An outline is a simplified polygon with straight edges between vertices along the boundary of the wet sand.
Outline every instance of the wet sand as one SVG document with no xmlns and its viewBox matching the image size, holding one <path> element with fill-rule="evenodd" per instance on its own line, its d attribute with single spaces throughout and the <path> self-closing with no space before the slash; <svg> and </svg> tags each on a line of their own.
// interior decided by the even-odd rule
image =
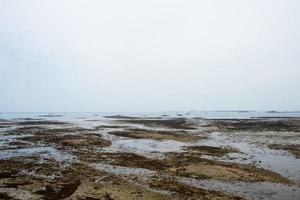
<svg viewBox="0 0 300 200">
<path fill-rule="evenodd" d="M 72 120 L 31 118 L 8 120 L 0 120 L 0 199 L 77 199 L 88 200 L 169 199 L 294 199 L 300 199 L 300 118 L 214 119 L 192 118 L 171 118 L 166 115 L 157 117 L 134 117 L 117 115 L 95 118 L 77 118 Z"/>
</svg>

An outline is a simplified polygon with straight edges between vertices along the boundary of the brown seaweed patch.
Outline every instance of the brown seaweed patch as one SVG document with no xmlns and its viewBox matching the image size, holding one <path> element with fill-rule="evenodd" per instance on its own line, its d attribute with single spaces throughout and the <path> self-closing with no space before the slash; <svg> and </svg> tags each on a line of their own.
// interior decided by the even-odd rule
<svg viewBox="0 0 300 200">
<path fill-rule="evenodd" d="M 154 130 L 138 129 L 127 129 L 129 130 L 119 131 L 112 131 L 109 133 L 117 136 L 128 137 L 138 139 L 148 139 L 167 140 L 174 140 L 184 142 L 195 142 L 201 139 L 203 139 L 206 137 L 202 136 L 198 136 L 190 134 L 184 132 L 168 131 L 158 131 Z"/>
<path fill-rule="evenodd" d="M 108 140 L 102 139 L 99 135 L 99 137 L 92 136 L 90 135 L 82 136 L 66 135 L 61 138 L 57 138 L 61 141 L 54 141 L 57 142 L 63 146 L 81 147 L 86 146 L 104 147 L 112 145 L 110 144 L 112 143 Z"/>
<path fill-rule="evenodd" d="M 101 200 L 103 199 L 91 197 L 85 197 L 83 198 L 79 198 L 79 200 Z M 112 198 L 108 197 L 106 197 L 106 200 L 114 200 Z"/>
<path fill-rule="evenodd" d="M 125 128 L 129 128 L 129 126 L 114 125 L 100 125 L 102 126 L 98 126 L 94 127 L 95 130 L 110 129 Z"/>
<path fill-rule="evenodd" d="M 22 173 L 26 171 L 28 172 L 30 171 L 32 172 L 34 171 L 36 175 L 45 175 L 47 176 L 55 174 L 59 174 L 59 164 L 57 163 L 53 160 L 49 159 L 49 160 L 45 159 L 44 162 L 38 162 L 40 158 L 36 157 L 17 157 L 13 158 L 0 161 L 0 167 L 1 175 L 0 180 L 1 178 L 6 179 L 10 179 L 11 181 L 7 184 L 5 185 L 9 185 L 10 183 L 15 184 L 15 181 L 19 181 L 16 183 L 28 182 L 28 180 L 24 180 L 22 181 L 18 179 L 27 177 Z"/>
<path fill-rule="evenodd" d="M 276 173 L 269 170 L 264 169 L 249 165 L 245 165 L 236 163 L 216 161 L 200 158 L 196 155 L 190 154 L 186 154 L 174 153 L 170 154 L 166 161 L 170 163 L 173 166 L 163 171 L 165 171 L 173 175 L 187 177 L 191 178 L 208 179 L 214 179 L 228 181 L 236 181 L 257 182 L 266 181 L 276 183 L 289 183 L 289 180 Z"/>
<path fill-rule="evenodd" d="M 136 119 L 126 119 L 118 120 L 118 122 L 136 124 L 141 124 L 146 126 L 155 127 L 163 127 L 175 129 L 195 129 L 193 126 L 193 124 L 187 120 L 183 118 L 165 119 L 152 119 L 138 118 Z"/>
<path fill-rule="evenodd" d="M 21 186 L 29 185 L 31 183 L 28 181 L 22 181 L 24 182 L 16 181 L 18 182 L 13 182 L 5 183 L 0 187 L 7 188 L 17 188 Z"/>
<path fill-rule="evenodd" d="M 107 164 L 121 166 L 126 167 L 139 168 L 143 168 L 153 170 L 160 170 L 168 167 L 166 162 L 164 163 L 157 159 L 153 159 L 132 153 L 94 153 L 96 154 L 91 154 L 88 156 L 83 155 L 81 158 L 82 160 L 90 162 L 95 163 L 103 162 Z"/>
<path fill-rule="evenodd" d="M 28 158 L 25 160 L 20 157 L 21 158 L 16 158 L 0 160 L 0 165 L 1 177 L 6 178 L 14 177 L 18 174 L 17 173 L 24 169 L 30 169 L 34 167 L 35 166 L 34 162 L 36 162 L 35 158 Z"/>
<path fill-rule="evenodd" d="M 88 156 L 84 155 L 80 156 L 83 161 L 101 163 L 120 166 L 136 168 L 143 168 L 171 175 L 202 179 L 212 179 L 228 181 L 245 181 L 249 182 L 266 181 L 277 183 L 288 183 L 288 180 L 280 175 L 274 172 L 253 166 L 227 162 L 216 161 L 200 158 L 199 154 L 183 153 L 169 153 L 165 159 L 154 159 L 131 153 L 95 153 Z"/>
<path fill-rule="evenodd" d="M 300 119 L 298 118 L 289 119 L 281 118 L 276 118 L 274 119 L 225 119 L 207 120 L 205 121 L 209 122 L 210 126 L 214 126 L 223 131 L 300 131 Z"/>
<path fill-rule="evenodd" d="M 105 118 L 120 119 L 137 119 L 137 117 L 126 116 L 122 115 L 113 115 L 109 116 L 104 116 Z"/>
<path fill-rule="evenodd" d="M 102 140 L 101 135 L 93 134 L 89 134 L 90 130 L 83 129 L 79 128 L 55 129 L 47 129 L 39 127 L 40 128 L 35 128 L 29 129 L 25 128 L 26 132 L 29 133 L 33 134 L 33 136 L 29 136 L 20 138 L 20 140 L 33 142 L 35 143 L 54 144 L 58 144 L 62 146 L 63 147 L 81 147 L 85 146 L 96 147 L 103 147 L 111 145 L 111 141 L 103 139 Z M 18 131 L 24 131 L 22 127 L 22 129 Z M 71 135 L 67 133 L 69 133 L 74 133 Z"/>
<path fill-rule="evenodd" d="M 220 147 L 206 146 L 188 146 L 184 149 L 191 153 L 198 153 L 203 155 L 218 156 L 223 156 L 230 153 L 235 153 L 240 152 L 236 149 L 224 147 Z"/>
<path fill-rule="evenodd" d="M 0 192 L 0 199 L 3 200 L 12 200 L 15 198 L 13 198 L 6 193 L 2 192 Z"/>
<path fill-rule="evenodd" d="M 161 178 L 163 179 L 157 178 L 159 179 L 154 180 L 150 183 L 150 187 L 154 189 L 163 190 L 165 190 L 173 193 L 173 198 L 171 199 L 179 199 L 204 200 L 208 199 L 217 200 L 215 199 L 222 200 L 242 200 L 243 198 L 231 195 L 216 191 L 206 190 L 198 188 L 195 188 L 191 186 L 186 185 L 182 183 L 180 183 L 173 179 L 167 178 Z"/>
<path fill-rule="evenodd" d="M 91 129 L 87 129 L 79 127 L 60 128 L 50 128 L 43 126 L 37 126 L 32 125 L 28 126 L 24 126 L 18 127 L 14 129 L 6 131 L 5 134 L 10 135 L 24 135 L 28 134 L 37 135 L 44 135 L 42 136 L 51 135 L 62 135 L 68 133 L 76 134 L 83 133 L 88 133 L 92 131 Z"/>
<path fill-rule="evenodd" d="M 1 171 L 0 174 L 0 179 L 7 178 L 12 178 L 16 176 L 18 172 L 19 171 Z"/>
<path fill-rule="evenodd" d="M 81 183 L 81 182 L 77 180 L 77 181 L 65 184 L 62 185 L 61 189 L 57 190 L 51 185 L 46 186 L 45 189 L 46 190 L 40 190 L 35 193 L 40 194 L 44 196 L 43 199 L 46 200 L 56 200 L 65 198 L 70 196 L 76 191 L 78 187 Z"/>
<path fill-rule="evenodd" d="M 72 194 L 73 199 L 86 199 L 117 200 L 128 200 L 132 199 L 151 200 L 155 199 L 156 200 L 168 200 L 172 199 L 168 195 L 146 189 L 146 188 L 136 184 L 127 181 L 121 178 L 114 176 L 110 176 L 104 182 L 96 184 L 91 182 L 86 182 L 83 184 L 81 184 L 76 193 Z"/>
<path fill-rule="evenodd" d="M 66 168 L 67 169 L 61 169 L 60 173 L 61 172 L 59 177 L 55 179 L 48 182 L 46 183 L 48 183 L 44 189 L 37 190 L 36 194 L 44 195 L 43 199 L 50 200 L 58 199 L 62 199 L 68 197 L 72 195 L 76 192 L 78 188 L 81 184 L 83 182 L 86 180 L 95 181 L 96 178 L 99 177 L 103 176 L 103 173 L 99 171 L 94 169 L 78 163 L 74 163 Z"/>
<path fill-rule="evenodd" d="M 25 126 L 40 125 L 66 125 L 70 123 L 60 121 L 56 121 L 44 120 L 27 120 L 23 121 L 20 121 L 15 124 Z"/>
</svg>

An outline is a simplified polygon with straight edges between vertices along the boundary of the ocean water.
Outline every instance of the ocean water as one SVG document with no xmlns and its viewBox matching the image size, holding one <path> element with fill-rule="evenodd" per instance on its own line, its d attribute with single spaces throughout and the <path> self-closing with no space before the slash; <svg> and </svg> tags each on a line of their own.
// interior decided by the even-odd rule
<svg viewBox="0 0 300 200">
<path fill-rule="evenodd" d="M 231 119 L 235 118 L 242 119 L 258 118 L 263 117 L 300 117 L 300 111 L 288 112 L 280 111 L 166 111 L 164 112 L 57 112 L 53 113 L 45 112 L 0 112 L 0 119 L 16 119 L 23 118 L 46 119 L 56 119 L 61 120 L 68 119 L 77 119 L 84 118 L 93 119 L 93 118 L 97 119 L 102 118 L 106 116 L 118 115 L 136 117 L 160 117 L 164 118 L 177 117 L 196 118 L 217 119 Z"/>
</svg>

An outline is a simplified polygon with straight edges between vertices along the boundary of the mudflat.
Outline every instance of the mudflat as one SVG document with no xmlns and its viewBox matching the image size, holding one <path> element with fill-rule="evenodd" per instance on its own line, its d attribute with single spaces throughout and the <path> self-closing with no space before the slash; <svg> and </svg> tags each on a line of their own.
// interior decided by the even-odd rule
<svg viewBox="0 0 300 200">
<path fill-rule="evenodd" d="M 221 119 L 185 118 L 171 118 L 167 116 L 151 117 L 134 117 L 117 115 L 96 119 L 85 118 L 73 120 L 45 119 L 28 119 L 0 120 L 0 199 L 45 199 L 118 200 L 141 199 L 147 200 L 154 199 L 217 199 L 221 200 L 238 199 L 300 199 L 300 161 L 299 157 L 300 135 L 300 119 L 296 118 Z"/>
</svg>

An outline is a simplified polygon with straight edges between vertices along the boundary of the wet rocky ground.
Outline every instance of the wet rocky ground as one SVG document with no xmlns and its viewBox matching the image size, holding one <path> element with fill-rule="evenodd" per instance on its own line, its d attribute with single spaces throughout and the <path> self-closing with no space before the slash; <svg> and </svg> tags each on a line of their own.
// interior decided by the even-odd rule
<svg viewBox="0 0 300 200">
<path fill-rule="evenodd" d="M 38 118 L 6 119 L 0 120 L 0 199 L 46 199 L 117 200 L 140 199 L 148 200 L 153 199 L 216 199 L 220 200 L 239 199 L 300 199 L 300 118 L 263 118 L 241 119 L 215 119 L 170 117 L 166 116 L 154 117 L 134 117 L 117 115 L 102 117 L 67 119 L 51 118 L 47 116 L 42 116 Z"/>
</svg>

